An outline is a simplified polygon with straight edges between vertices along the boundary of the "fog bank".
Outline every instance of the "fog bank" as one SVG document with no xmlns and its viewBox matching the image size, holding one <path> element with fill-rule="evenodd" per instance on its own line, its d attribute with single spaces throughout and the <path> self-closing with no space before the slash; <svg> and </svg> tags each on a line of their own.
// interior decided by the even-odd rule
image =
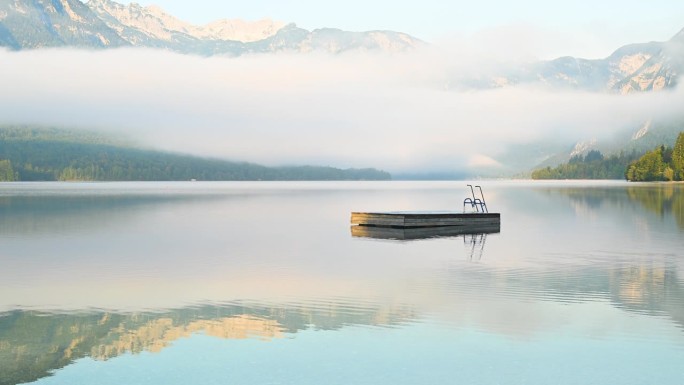
<svg viewBox="0 0 684 385">
<path fill-rule="evenodd" d="M 111 131 L 131 135 L 144 145 L 159 149 L 273 165 L 314 164 L 341 167 L 379 167 L 390 171 L 459 170 L 476 166 L 497 167 L 497 157 L 507 146 L 552 137 L 582 138 L 607 136 L 619 129 L 635 126 L 655 116 L 665 118 L 678 116 L 684 101 L 682 90 L 628 95 L 564 91 L 522 86 L 475 91 L 454 89 L 450 84 L 499 67 L 503 60 L 490 54 L 467 52 L 467 47 L 457 46 L 447 50 L 432 47 L 401 55 L 358 53 L 336 55 L 318 54 L 269 54 L 234 58 L 220 57 L 205 58 L 144 49 L 89 51 L 65 49 L 12 52 L 0 51 L 0 81 L 5 91 L 0 97 L 0 124 L 31 124 Z"/>
</svg>

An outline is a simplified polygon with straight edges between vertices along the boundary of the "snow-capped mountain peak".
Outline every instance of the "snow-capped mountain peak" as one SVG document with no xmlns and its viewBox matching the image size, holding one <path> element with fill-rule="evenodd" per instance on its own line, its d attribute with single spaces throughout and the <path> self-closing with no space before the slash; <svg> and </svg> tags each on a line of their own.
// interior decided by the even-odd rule
<svg viewBox="0 0 684 385">
<path fill-rule="evenodd" d="M 125 5 L 109 0 L 90 0 L 87 4 L 93 11 L 105 20 L 109 20 L 108 25 L 117 30 L 116 22 L 128 27 L 133 28 L 151 37 L 166 40 L 173 40 L 174 34 L 181 33 L 197 39 L 226 40 L 245 42 L 252 42 L 262 40 L 276 34 L 286 23 L 264 19 L 252 22 L 239 19 L 232 20 L 228 19 L 218 20 L 203 26 L 198 26 L 181 20 L 169 14 L 160 7 L 155 5 L 144 7 L 136 3 Z"/>
</svg>

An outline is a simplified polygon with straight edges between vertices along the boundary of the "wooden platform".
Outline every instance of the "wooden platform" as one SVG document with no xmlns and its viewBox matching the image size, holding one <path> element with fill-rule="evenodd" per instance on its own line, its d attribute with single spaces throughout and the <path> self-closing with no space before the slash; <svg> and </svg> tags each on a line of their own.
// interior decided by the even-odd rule
<svg viewBox="0 0 684 385">
<path fill-rule="evenodd" d="M 352 212 L 351 219 L 351 223 L 360 226 L 369 226 L 395 228 L 422 228 L 431 227 L 454 226 L 478 227 L 487 226 L 500 226 L 500 213 L 473 213 L 441 212 L 422 212 L 406 211 L 404 212 Z"/>
<path fill-rule="evenodd" d="M 353 237 L 399 240 L 413 240 L 435 238 L 455 237 L 459 236 L 500 233 L 500 225 L 495 225 L 473 226 L 445 226 L 423 227 L 406 228 L 384 227 L 359 225 L 357 226 L 351 226 L 351 233 Z"/>
</svg>

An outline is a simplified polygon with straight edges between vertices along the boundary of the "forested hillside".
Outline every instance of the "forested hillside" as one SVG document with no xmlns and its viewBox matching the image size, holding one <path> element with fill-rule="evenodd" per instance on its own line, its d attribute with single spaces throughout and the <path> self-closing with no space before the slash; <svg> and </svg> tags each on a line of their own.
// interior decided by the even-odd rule
<svg viewBox="0 0 684 385">
<path fill-rule="evenodd" d="M 632 152 L 627 154 L 625 152 L 605 158 L 599 151 L 593 150 L 588 152 L 586 156 L 580 155 L 575 156 L 566 164 L 562 164 L 554 168 L 548 167 L 533 171 L 532 179 L 626 179 L 630 181 L 684 181 L 684 131 L 678 135 L 673 147 L 661 145 L 650 151 L 643 153 Z"/>
<path fill-rule="evenodd" d="M 391 178 L 389 173 L 373 169 L 339 169 L 331 167 L 304 166 L 282 167 L 267 167 L 252 163 L 236 162 L 140 149 L 127 144 L 124 140 L 88 132 L 26 127 L 0 127 L 0 180 L 9 181 L 158 181 L 207 180 L 217 181 L 242 180 L 387 180 Z"/>
<path fill-rule="evenodd" d="M 532 179 L 625 179 L 625 173 L 630 163 L 637 159 L 641 154 L 635 151 L 628 153 L 622 152 L 619 154 L 606 157 L 599 151 L 593 150 L 588 152 L 585 156 L 579 154 L 571 158 L 569 162 L 553 168 L 549 167 L 536 170 L 532 172 Z"/>
</svg>

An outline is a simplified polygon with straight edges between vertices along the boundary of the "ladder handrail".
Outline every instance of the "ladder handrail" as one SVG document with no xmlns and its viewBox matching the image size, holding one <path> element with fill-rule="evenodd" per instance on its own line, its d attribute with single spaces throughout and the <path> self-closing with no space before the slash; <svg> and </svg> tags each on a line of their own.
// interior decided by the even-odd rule
<svg viewBox="0 0 684 385">
<path fill-rule="evenodd" d="M 470 204 L 471 208 L 475 208 L 476 212 L 480 212 L 481 209 L 483 212 L 488 213 L 488 211 L 481 186 L 474 186 L 479 188 L 481 197 L 483 199 L 476 198 L 474 193 L 474 189 L 472 185 L 468 184 L 467 185 L 471 190 L 472 198 L 466 198 L 463 202 L 463 211 L 465 211 L 466 204 Z"/>
<path fill-rule="evenodd" d="M 479 186 L 474 186 L 478 188 L 479 188 L 482 199 L 483 206 L 486 213 L 487 212 L 488 214 L 488 210 L 486 204 L 486 203 L 483 192 L 481 186 L 477 185 Z"/>
<path fill-rule="evenodd" d="M 475 197 L 474 190 L 472 185 L 468 184 L 469 185 L 466 185 L 470 187 L 473 201 L 475 201 L 476 198 Z"/>
</svg>

